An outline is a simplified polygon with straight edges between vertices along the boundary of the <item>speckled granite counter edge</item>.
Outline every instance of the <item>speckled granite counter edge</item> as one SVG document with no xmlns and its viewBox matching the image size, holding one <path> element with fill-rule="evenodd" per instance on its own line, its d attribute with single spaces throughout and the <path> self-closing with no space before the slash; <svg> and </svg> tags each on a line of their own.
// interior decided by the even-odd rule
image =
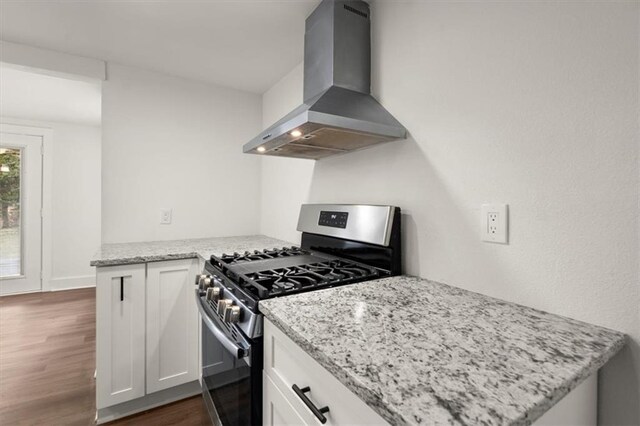
<svg viewBox="0 0 640 426">
<path fill-rule="evenodd" d="M 196 252 L 189 252 L 185 253 L 176 253 L 157 255 L 140 256 L 123 258 L 111 259 L 93 260 L 90 262 L 90 266 L 95 267 L 116 266 L 121 265 L 127 265 L 159 261 L 198 258 L 205 259 L 202 255 Z"/>
<path fill-rule="evenodd" d="M 406 418 L 393 407 L 383 401 L 363 384 L 333 361 L 331 357 L 325 354 L 299 333 L 293 329 L 269 310 L 268 306 L 260 304 L 259 309 L 269 320 L 333 375 L 344 385 L 387 421 L 394 425 L 413 424 L 410 420 Z M 626 345 L 627 339 L 626 335 L 614 330 L 607 329 L 621 337 L 598 357 L 593 363 L 579 371 L 576 375 L 555 391 L 551 398 L 542 398 L 528 411 L 511 424 L 516 425 L 530 425 L 539 418 L 591 375 L 595 373 Z M 328 289 L 323 291 L 330 291 L 334 289 Z M 448 285 L 441 283 L 437 283 L 441 285 Z"/>
<path fill-rule="evenodd" d="M 147 241 L 124 243 L 110 243 L 102 244 L 100 248 L 90 261 L 90 266 L 99 267 L 125 265 L 172 260 L 199 258 L 204 260 L 208 259 L 210 255 L 215 254 L 260 250 L 266 247 L 274 247 L 295 246 L 295 244 L 263 235 L 243 235 L 239 236 L 213 237 L 174 240 Z"/>
<path fill-rule="evenodd" d="M 541 398 L 538 403 L 529 412 L 525 413 L 512 424 L 517 425 L 530 425 L 544 414 L 561 400 L 570 392 L 580 385 L 585 380 L 601 368 L 627 344 L 627 336 L 614 330 L 607 329 L 614 333 L 619 334 L 620 338 L 596 359 L 592 364 L 581 369 L 573 378 L 568 380 L 563 386 L 556 390 L 551 398 Z M 605 329 L 605 327 L 599 327 Z"/>
<path fill-rule="evenodd" d="M 259 309 L 265 316 L 269 320 L 297 344 L 318 363 L 325 368 L 344 385 L 366 403 L 370 407 L 391 424 L 396 425 L 401 425 L 410 424 L 397 412 L 382 401 L 365 386 L 361 384 L 353 377 L 339 366 L 328 356 L 318 349 L 310 342 L 274 315 L 271 312 L 266 306 L 259 304 Z"/>
</svg>

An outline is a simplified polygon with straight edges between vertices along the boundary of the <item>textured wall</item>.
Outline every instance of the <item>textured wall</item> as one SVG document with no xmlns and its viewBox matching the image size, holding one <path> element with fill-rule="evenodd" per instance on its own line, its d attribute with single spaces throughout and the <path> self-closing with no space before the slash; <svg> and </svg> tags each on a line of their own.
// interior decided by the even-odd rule
<svg viewBox="0 0 640 426">
<path fill-rule="evenodd" d="M 315 162 L 263 158 L 262 179 L 277 183 L 263 190 L 262 215 L 261 232 L 275 237 L 297 239 L 293 206 L 303 201 L 395 204 L 402 207 L 406 272 L 627 332 L 634 339 L 600 374 L 600 419 L 603 424 L 640 424 L 640 304 L 638 268 L 639 251 L 638 120 L 638 3 L 532 2 L 375 2 L 372 7 L 373 93 L 410 131 L 409 139 Z M 264 115 L 268 124 L 302 102 L 302 67 L 298 67 L 263 96 Z M 484 202 L 509 203 L 511 219 L 510 245 L 496 245 L 480 242 L 479 207 Z M 296 183 L 283 183 L 297 175 Z"/>
<path fill-rule="evenodd" d="M 242 154 L 241 145 L 260 131 L 261 117 L 261 96 L 114 64 L 108 64 L 108 79 L 103 86 L 102 119 L 103 139 L 102 162 L 102 243 L 255 234 L 259 229 L 260 183 L 260 162 L 258 157 Z M 172 225 L 160 225 L 160 208 L 173 208 Z"/>
<path fill-rule="evenodd" d="M 260 232 L 267 235 L 278 235 L 281 239 L 295 243 L 299 243 L 300 237 L 296 227 L 300 205 L 309 199 L 310 182 L 315 162 L 311 160 L 293 160 L 282 158 L 264 157 L 262 162 L 261 197 L 263 207 L 261 217 Z M 303 68 L 301 63 L 263 95 L 263 128 L 267 127 L 288 113 L 294 108 L 302 103 L 302 84 Z"/>
</svg>

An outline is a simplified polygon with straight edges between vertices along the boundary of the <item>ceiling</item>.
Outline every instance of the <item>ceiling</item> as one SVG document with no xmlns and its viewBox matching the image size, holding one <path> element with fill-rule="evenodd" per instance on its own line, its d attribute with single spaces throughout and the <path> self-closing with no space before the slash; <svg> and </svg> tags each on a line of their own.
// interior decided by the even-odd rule
<svg viewBox="0 0 640 426">
<path fill-rule="evenodd" d="M 0 0 L 0 39 L 92 58 L 96 58 L 262 94 L 303 59 L 304 21 L 320 0 L 146 0 L 114 1 L 98 0 L 68 1 Z"/>
<path fill-rule="evenodd" d="M 0 66 L 0 116 L 40 121 L 66 122 L 86 125 L 99 126 L 101 121 L 101 86 L 99 82 L 92 83 L 61 78 L 25 71 L 4 66 Z"/>
</svg>

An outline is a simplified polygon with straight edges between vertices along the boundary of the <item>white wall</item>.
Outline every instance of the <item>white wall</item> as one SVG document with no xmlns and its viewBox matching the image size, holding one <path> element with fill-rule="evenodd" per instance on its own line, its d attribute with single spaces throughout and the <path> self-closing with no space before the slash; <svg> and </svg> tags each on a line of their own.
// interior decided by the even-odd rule
<svg viewBox="0 0 640 426">
<path fill-rule="evenodd" d="M 0 115 L 7 117 L 27 117 L 31 120 L 53 122 L 64 122 L 92 126 L 100 126 L 101 118 L 101 87 L 99 82 L 80 81 L 46 75 L 22 68 L 12 68 L 0 63 Z"/>
<path fill-rule="evenodd" d="M 52 256 L 51 289 L 71 288 L 95 284 L 95 269 L 89 266 L 89 262 L 99 247 L 101 235 L 101 199 L 100 195 L 101 169 L 101 128 L 96 126 L 87 126 L 64 123 L 54 123 L 52 127 L 54 148 L 53 153 L 52 206 Z"/>
<path fill-rule="evenodd" d="M 242 145 L 261 130 L 261 97 L 257 95 L 110 63 L 107 70 L 107 81 L 103 84 L 102 215 L 102 243 L 159 240 L 253 234 L 258 232 L 260 200 L 260 158 L 242 154 Z M 160 208 L 173 208 L 172 225 L 159 225 Z"/>
<path fill-rule="evenodd" d="M 301 201 L 394 204 L 403 208 L 404 249 L 406 272 L 623 331 L 632 337 L 628 346 L 603 371 L 600 377 L 599 417 L 602 424 L 640 424 L 640 327 L 638 137 L 639 16 L 638 3 L 533 2 L 401 2 L 375 2 L 372 7 L 373 93 L 410 131 L 409 139 L 314 162 L 263 157 L 262 179 L 276 184 L 263 187 L 261 231 L 269 236 L 297 240 L 295 215 L 288 211 Z M 292 109 L 302 100 L 302 67 L 297 68 L 263 96 L 265 125 Z M 486 202 L 504 202 L 510 204 L 511 220 L 510 245 L 498 245 L 480 242 L 479 206 Z"/>
<path fill-rule="evenodd" d="M 262 161 L 261 197 L 263 208 L 260 218 L 260 233 L 267 235 L 277 235 L 284 240 L 299 244 L 300 236 L 296 229 L 300 205 L 309 198 L 309 183 L 313 174 L 314 160 L 292 160 L 284 158 L 268 157 Z M 263 95 L 262 101 L 263 113 L 263 129 L 272 124 L 302 103 L 302 85 L 303 67 L 301 63 Z"/>
</svg>

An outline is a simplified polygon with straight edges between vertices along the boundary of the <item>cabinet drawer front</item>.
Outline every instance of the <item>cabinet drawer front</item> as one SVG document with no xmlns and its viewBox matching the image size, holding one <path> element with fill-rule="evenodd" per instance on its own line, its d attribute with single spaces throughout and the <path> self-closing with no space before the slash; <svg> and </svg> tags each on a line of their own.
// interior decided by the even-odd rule
<svg viewBox="0 0 640 426">
<path fill-rule="evenodd" d="M 363 401 L 335 378 L 332 374 L 323 367 L 269 321 L 265 319 L 264 332 L 264 368 L 266 373 L 304 420 L 306 424 L 322 424 L 292 388 L 294 384 L 301 388 L 309 387 L 311 389 L 304 394 L 317 408 L 328 407 L 330 412 L 325 413 L 326 425 L 384 425 L 389 424 Z"/>
<path fill-rule="evenodd" d="M 291 405 L 266 373 L 263 373 L 263 426 L 277 426 L 290 425 L 294 426 L 305 425 L 304 421 L 297 412 Z"/>
</svg>

